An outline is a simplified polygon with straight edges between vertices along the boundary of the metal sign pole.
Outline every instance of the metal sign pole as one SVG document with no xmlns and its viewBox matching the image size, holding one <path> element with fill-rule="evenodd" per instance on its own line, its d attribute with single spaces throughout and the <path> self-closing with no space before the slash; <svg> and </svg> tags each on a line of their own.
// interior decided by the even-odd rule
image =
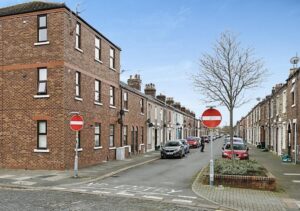
<svg viewBox="0 0 300 211">
<path fill-rule="evenodd" d="M 78 137 L 78 131 L 76 131 L 76 144 L 75 153 L 74 168 L 74 176 L 75 178 L 78 177 L 78 140 L 79 142 Z"/>
<path fill-rule="evenodd" d="M 210 150 L 211 148 L 210 152 L 211 150 L 210 155 L 211 153 L 210 166 L 210 187 L 213 187 L 214 179 L 214 168 L 213 153 L 213 146 L 212 133 L 212 129 L 210 129 L 210 141 L 211 145 Z"/>
</svg>

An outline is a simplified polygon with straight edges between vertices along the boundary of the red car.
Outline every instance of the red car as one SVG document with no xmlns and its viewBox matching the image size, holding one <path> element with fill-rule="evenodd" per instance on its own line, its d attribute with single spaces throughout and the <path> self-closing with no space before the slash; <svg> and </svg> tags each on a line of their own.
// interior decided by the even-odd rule
<svg viewBox="0 0 300 211">
<path fill-rule="evenodd" d="M 196 148 L 200 147 L 200 139 L 196 137 L 189 137 L 188 136 L 187 141 L 190 146 L 190 148 Z"/>
<path fill-rule="evenodd" d="M 235 156 L 236 159 L 241 160 L 248 160 L 249 158 L 249 152 L 248 154 L 249 149 L 248 148 L 245 144 L 237 142 L 234 142 L 233 145 L 233 152 Z M 223 158 L 227 158 L 231 159 L 232 158 L 232 154 L 231 147 L 230 143 L 226 143 L 224 147 L 222 147 L 223 151 L 222 152 L 222 156 Z"/>
</svg>

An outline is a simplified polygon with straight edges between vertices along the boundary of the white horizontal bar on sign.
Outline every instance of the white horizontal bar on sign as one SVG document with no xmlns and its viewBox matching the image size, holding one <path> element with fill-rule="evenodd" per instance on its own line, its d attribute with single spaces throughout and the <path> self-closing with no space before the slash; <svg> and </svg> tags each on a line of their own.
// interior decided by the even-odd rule
<svg viewBox="0 0 300 211">
<path fill-rule="evenodd" d="M 83 122 L 81 121 L 70 121 L 70 125 L 83 125 Z"/>
<path fill-rule="evenodd" d="M 202 120 L 221 120 L 221 116 L 202 116 Z"/>
</svg>

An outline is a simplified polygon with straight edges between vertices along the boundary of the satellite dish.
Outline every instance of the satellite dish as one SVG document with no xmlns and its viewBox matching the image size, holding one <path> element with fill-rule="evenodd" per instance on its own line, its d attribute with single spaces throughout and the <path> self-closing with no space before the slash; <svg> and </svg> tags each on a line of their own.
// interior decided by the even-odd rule
<svg viewBox="0 0 300 211">
<path fill-rule="evenodd" d="M 295 56 L 297 57 L 293 57 L 290 59 L 290 63 L 294 65 L 298 64 L 299 60 L 299 57 Z"/>
</svg>

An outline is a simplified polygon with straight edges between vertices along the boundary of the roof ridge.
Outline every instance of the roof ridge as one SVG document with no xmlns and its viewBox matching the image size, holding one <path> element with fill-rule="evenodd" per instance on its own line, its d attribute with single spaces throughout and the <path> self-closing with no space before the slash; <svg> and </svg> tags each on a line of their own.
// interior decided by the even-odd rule
<svg viewBox="0 0 300 211">
<path fill-rule="evenodd" d="M 13 15 L 17 14 L 30 12 L 35 11 L 51 9 L 64 7 L 66 6 L 65 3 L 59 2 L 53 2 L 42 0 L 36 0 L 32 1 L 33 0 L 26 2 L 5 7 L 0 8 L 0 17 L 3 16 Z"/>
</svg>

